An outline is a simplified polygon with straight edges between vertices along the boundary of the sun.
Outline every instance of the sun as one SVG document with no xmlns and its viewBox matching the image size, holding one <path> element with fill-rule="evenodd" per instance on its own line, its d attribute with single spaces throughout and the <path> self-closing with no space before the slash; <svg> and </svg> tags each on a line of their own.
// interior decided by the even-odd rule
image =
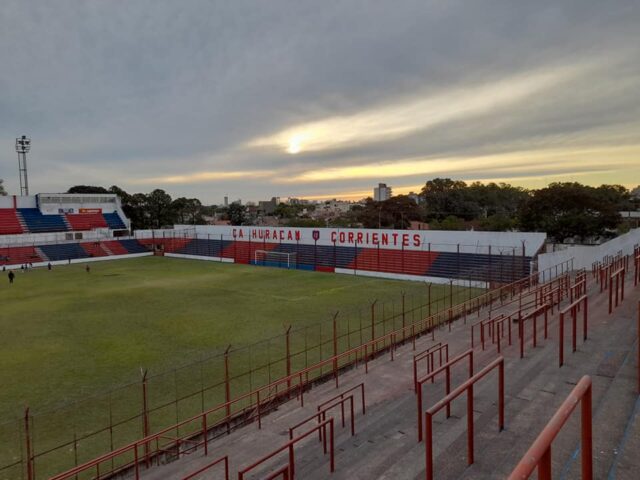
<svg viewBox="0 0 640 480">
<path fill-rule="evenodd" d="M 302 136 L 300 135 L 293 135 L 288 141 L 288 145 L 286 151 L 290 154 L 296 154 L 302 151 Z"/>
</svg>

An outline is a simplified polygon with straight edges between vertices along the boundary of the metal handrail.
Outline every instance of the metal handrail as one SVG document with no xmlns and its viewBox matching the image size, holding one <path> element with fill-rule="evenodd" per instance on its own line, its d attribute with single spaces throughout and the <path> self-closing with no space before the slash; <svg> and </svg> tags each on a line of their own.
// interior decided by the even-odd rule
<svg viewBox="0 0 640 480">
<path fill-rule="evenodd" d="M 552 480 L 551 446 L 554 440 L 568 420 L 577 405 L 581 404 L 581 451 L 582 479 L 593 480 L 592 437 L 592 379 L 588 376 L 583 376 L 576 386 L 562 404 L 509 476 L 508 480 L 527 480 L 537 467 L 539 480 Z"/>
<path fill-rule="evenodd" d="M 449 407 L 452 401 L 464 393 L 467 393 L 467 462 L 469 466 L 474 463 L 474 450 L 473 405 L 473 385 L 497 367 L 499 371 L 498 384 L 498 421 L 499 431 L 504 430 L 504 410 L 505 406 L 504 395 L 504 359 L 501 355 L 480 371 L 467 380 L 431 407 L 425 413 L 425 428 L 426 476 L 426 480 L 433 480 L 433 416 L 444 407 Z"/>
</svg>

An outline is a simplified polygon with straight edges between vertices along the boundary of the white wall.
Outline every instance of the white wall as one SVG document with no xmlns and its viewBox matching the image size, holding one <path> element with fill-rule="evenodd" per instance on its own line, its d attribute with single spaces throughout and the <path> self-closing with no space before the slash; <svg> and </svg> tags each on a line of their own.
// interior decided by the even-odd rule
<svg viewBox="0 0 640 480">
<path fill-rule="evenodd" d="M 26 234 L 4 235 L 0 236 L 0 247 L 15 245 L 19 245 L 24 246 L 51 243 L 80 242 L 98 240 L 108 240 L 113 238 L 112 231 L 108 229 L 96 229 L 96 230 L 77 232 L 60 232 L 40 233 Z M 75 239 L 75 233 L 82 233 L 82 239 Z M 67 239 L 67 235 L 72 235 L 74 239 Z"/>
<path fill-rule="evenodd" d="M 85 263 L 105 261 L 126 259 L 150 256 L 152 256 L 154 252 L 145 252 L 143 253 L 129 254 L 98 257 L 81 258 L 68 260 L 51 261 L 52 266 L 62 266 L 70 264 Z M 16 265 L 8 265 L 0 267 L 0 270 L 4 269 L 9 270 L 20 270 L 22 265 L 18 264 Z M 32 264 L 34 268 L 43 267 L 47 267 L 49 262 L 37 262 Z"/>
<path fill-rule="evenodd" d="M 216 237 L 228 240 L 233 239 L 245 241 L 263 241 L 275 243 L 295 243 L 299 241 L 306 244 L 314 244 L 314 233 L 318 236 L 317 245 L 333 245 L 335 240 L 337 245 L 353 245 L 357 242 L 358 246 L 373 248 L 378 247 L 392 249 L 445 251 L 467 253 L 489 253 L 489 245 L 493 254 L 509 254 L 515 249 L 520 254 L 524 245 L 526 256 L 534 256 L 544 244 L 547 235 L 543 233 L 519 232 L 434 231 L 413 230 L 315 228 L 264 227 L 246 226 L 241 227 L 225 226 L 208 226 L 176 225 L 173 230 L 145 230 L 135 232 L 137 238 L 183 236 L 191 236 L 194 231 L 199 238 Z"/>
<path fill-rule="evenodd" d="M 573 269 L 579 269 L 583 268 L 590 269 L 593 262 L 602 260 L 606 255 L 615 255 L 620 251 L 626 255 L 632 254 L 635 245 L 640 244 L 640 228 L 632 230 L 626 234 L 622 235 L 603 244 L 595 246 L 572 246 L 562 251 L 538 255 L 538 270 L 542 271 L 563 262 L 568 261 L 573 258 Z"/>
</svg>

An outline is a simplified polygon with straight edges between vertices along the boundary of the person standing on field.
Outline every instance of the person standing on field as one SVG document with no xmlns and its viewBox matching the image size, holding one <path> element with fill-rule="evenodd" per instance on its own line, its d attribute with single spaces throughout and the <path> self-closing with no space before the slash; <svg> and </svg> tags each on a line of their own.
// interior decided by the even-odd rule
<svg viewBox="0 0 640 480">
<path fill-rule="evenodd" d="M 90 273 L 90 268 L 89 264 L 86 264 L 86 265 L 85 269 L 87 273 Z"/>
<path fill-rule="evenodd" d="M 15 274 L 10 270 L 8 274 L 9 283 L 12 284 L 13 284 L 15 276 Z"/>
</svg>

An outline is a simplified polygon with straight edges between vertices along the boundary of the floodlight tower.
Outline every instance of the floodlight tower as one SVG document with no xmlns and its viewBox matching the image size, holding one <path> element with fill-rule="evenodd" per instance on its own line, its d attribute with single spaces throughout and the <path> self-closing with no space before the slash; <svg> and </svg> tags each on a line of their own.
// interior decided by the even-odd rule
<svg viewBox="0 0 640 480">
<path fill-rule="evenodd" d="M 20 185 L 20 191 L 22 196 L 29 196 L 26 153 L 30 152 L 31 140 L 24 135 L 21 137 L 16 138 L 16 142 L 15 147 L 18 154 Z"/>
</svg>

